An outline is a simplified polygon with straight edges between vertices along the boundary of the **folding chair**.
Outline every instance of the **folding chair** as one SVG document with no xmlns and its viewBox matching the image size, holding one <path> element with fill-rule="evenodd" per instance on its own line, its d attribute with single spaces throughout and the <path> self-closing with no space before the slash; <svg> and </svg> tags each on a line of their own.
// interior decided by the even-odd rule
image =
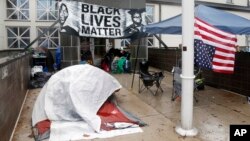
<svg viewBox="0 0 250 141">
<path fill-rule="evenodd" d="M 181 84 L 182 86 L 182 81 L 180 76 L 182 72 L 182 71 L 180 67 L 173 67 L 172 71 L 173 77 L 173 83 L 172 96 L 172 100 L 173 102 L 176 98 L 181 97 L 181 92 L 182 88 Z M 196 82 L 195 80 L 194 83 L 194 93 L 197 91 L 198 91 L 198 88 L 197 87 L 199 86 Z M 198 76 L 201 72 L 200 68 L 197 73 L 196 72 L 195 76 Z M 198 100 L 194 94 L 194 96 L 194 98 L 197 103 L 198 101 Z"/>
<path fill-rule="evenodd" d="M 163 72 L 151 72 L 151 74 L 148 70 L 149 65 L 148 61 L 142 61 L 141 63 L 140 61 L 139 78 L 139 93 L 140 93 L 146 89 L 150 91 L 153 95 L 156 95 L 159 89 L 160 89 L 162 93 L 163 91 L 163 89 L 161 87 L 161 82 L 164 77 Z M 152 86 L 156 86 L 156 88 L 157 88 L 155 92 L 151 89 L 150 88 L 154 87 Z M 141 81 L 144 83 L 140 84 L 140 82 Z"/>
</svg>

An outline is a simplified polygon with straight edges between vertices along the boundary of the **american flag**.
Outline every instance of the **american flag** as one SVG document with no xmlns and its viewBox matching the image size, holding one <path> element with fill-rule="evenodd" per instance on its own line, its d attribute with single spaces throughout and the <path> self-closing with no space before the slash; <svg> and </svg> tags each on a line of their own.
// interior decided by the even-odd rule
<svg viewBox="0 0 250 141">
<path fill-rule="evenodd" d="M 211 69 L 215 72 L 226 73 L 232 74 L 234 71 L 234 64 L 236 48 L 235 48 L 237 40 L 236 35 L 229 33 L 223 31 L 210 25 L 207 23 L 197 18 L 195 18 L 195 31 L 194 35 L 195 58 L 195 62 L 198 67 L 204 68 Z"/>
</svg>

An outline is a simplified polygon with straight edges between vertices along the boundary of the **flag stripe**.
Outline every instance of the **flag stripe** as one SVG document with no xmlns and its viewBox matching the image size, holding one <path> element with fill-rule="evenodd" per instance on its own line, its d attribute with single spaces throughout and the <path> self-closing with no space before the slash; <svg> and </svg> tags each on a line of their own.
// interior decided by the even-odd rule
<svg viewBox="0 0 250 141">
<path fill-rule="evenodd" d="M 195 30 L 195 34 L 197 35 L 204 36 L 208 38 L 208 37 L 214 40 L 218 40 L 216 41 L 221 42 L 224 44 L 226 43 L 227 44 L 232 44 L 232 45 L 236 43 L 236 41 L 229 39 L 223 38 L 216 36 L 215 35 L 204 31 L 196 27 L 193 29 Z"/>
<path fill-rule="evenodd" d="M 213 68 L 213 69 L 220 70 L 233 71 L 234 68 L 232 67 L 218 66 L 215 65 Z"/>
<path fill-rule="evenodd" d="M 200 65 L 207 68 L 213 69 L 213 71 L 223 73 L 233 73 L 234 69 L 235 55 L 236 50 L 235 46 L 237 42 L 237 40 L 236 36 L 230 33 L 225 32 L 219 29 L 214 27 L 207 23 L 197 18 L 195 18 L 195 24 L 194 33 L 196 53 L 195 58 L 196 56 L 195 61 Z"/>
<path fill-rule="evenodd" d="M 235 56 L 236 49 L 235 48 L 232 50 L 228 50 L 221 48 L 218 47 L 217 50 L 218 51 L 230 54 L 234 54 Z"/>
<path fill-rule="evenodd" d="M 234 64 L 234 60 L 229 60 L 217 58 L 213 58 L 213 62 L 216 62 L 226 64 Z"/>
<path fill-rule="evenodd" d="M 211 36 L 213 35 L 208 35 L 202 34 L 201 30 L 200 32 L 195 31 L 195 34 L 200 36 L 204 39 L 208 40 L 215 43 L 223 45 L 229 47 L 234 47 L 235 45 L 235 41 L 234 43 L 230 43 L 230 41 L 225 40 L 227 41 L 222 41 L 217 39 L 213 37 Z"/>
<path fill-rule="evenodd" d="M 198 31 L 203 31 L 204 34 L 208 34 L 214 36 L 215 38 L 219 38 L 223 40 L 231 40 L 233 42 L 237 42 L 237 39 L 235 38 L 230 37 L 220 34 L 219 34 L 214 31 L 209 30 L 204 27 L 203 28 L 200 24 L 199 26 L 196 22 L 195 27 L 195 29 L 201 29 Z"/>
<path fill-rule="evenodd" d="M 217 58 L 223 60 L 224 59 L 225 60 L 229 60 L 234 61 L 236 59 L 233 57 L 228 57 L 219 55 L 215 53 L 214 58 Z"/>
<path fill-rule="evenodd" d="M 213 65 L 216 66 L 221 66 L 230 67 L 234 67 L 234 64 L 227 64 L 215 62 L 213 62 Z"/>
<path fill-rule="evenodd" d="M 217 50 L 215 51 L 215 55 L 218 55 L 224 57 L 233 58 L 234 59 L 235 58 L 235 54 L 231 54 L 226 52 L 222 52 Z"/>
<path fill-rule="evenodd" d="M 213 42 L 202 38 L 201 36 L 197 35 L 195 35 L 195 39 L 201 40 L 206 44 L 210 45 L 215 46 L 218 48 L 224 49 L 225 50 L 229 50 L 234 52 L 237 50 L 234 48 L 230 48 L 224 45 Z"/>
<path fill-rule="evenodd" d="M 198 18 L 195 18 L 195 22 L 203 27 L 204 27 L 212 31 L 214 31 L 219 34 L 223 35 L 227 37 L 236 38 L 234 34 L 228 33 L 216 28 L 209 24 L 205 22 Z"/>
</svg>

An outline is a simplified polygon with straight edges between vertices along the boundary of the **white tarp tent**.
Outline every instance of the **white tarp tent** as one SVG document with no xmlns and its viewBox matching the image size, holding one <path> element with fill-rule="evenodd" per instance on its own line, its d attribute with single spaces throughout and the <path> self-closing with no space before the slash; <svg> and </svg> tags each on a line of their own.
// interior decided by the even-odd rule
<svg viewBox="0 0 250 141">
<path fill-rule="evenodd" d="M 93 136 L 84 138 L 105 137 L 114 135 L 123 134 L 134 132 L 139 132 L 143 131 L 139 128 L 136 128 L 125 131 L 127 133 L 118 133 L 118 131 L 111 132 L 108 134 L 104 135 L 105 131 L 100 131 L 101 125 L 101 120 L 97 113 L 100 108 L 110 95 L 111 96 L 117 89 L 118 91 L 121 87 L 120 83 L 112 76 L 100 69 L 90 65 L 86 64 L 82 65 L 77 65 L 68 67 L 60 71 L 53 75 L 42 89 L 35 103 L 32 115 L 32 124 L 33 128 L 38 122 L 48 119 L 51 121 L 50 134 L 50 140 L 69 140 L 84 139 L 83 132 Z"/>
</svg>

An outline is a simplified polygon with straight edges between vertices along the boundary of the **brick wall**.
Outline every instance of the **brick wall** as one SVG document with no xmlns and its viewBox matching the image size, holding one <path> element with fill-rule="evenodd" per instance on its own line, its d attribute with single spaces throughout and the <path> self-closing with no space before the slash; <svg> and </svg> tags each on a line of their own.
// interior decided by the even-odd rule
<svg viewBox="0 0 250 141">
<path fill-rule="evenodd" d="M 215 87 L 224 89 L 238 93 L 242 95 L 250 96 L 250 53 L 244 52 L 237 52 L 236 54 L 235 67 L 235 73 L 230 75 L 231 74 L 227 74 L 215 73 L 209 70 L 203 70 L 202 76 L 205 78 L 205 83 L 208 85 Z M 180 50 L 175 50 L 159 49 L 149 48 L 148 53 L 148 58 L 150 65 L 151 66 L 169 71 L 170 72 L 173 66 L 175 66 L 176 62 L 176 58 L 180 58 L 181 52 Z"/>
<path fill-rule="evenodd" d="M 244 52 L 238 52 L 237 54 L 236 52 L 235 66 L 235 70 L 234 74 L 228 75 L 230 74 L 225 74 L 215 73 L 211 71 L 204 70 L 203 76 L 206 78 L 206 83 L 212 86 L 225 89 L 231 91 L 238 93 L 243 95 L 250 96 L 250 53 Z"/>
</svg>

